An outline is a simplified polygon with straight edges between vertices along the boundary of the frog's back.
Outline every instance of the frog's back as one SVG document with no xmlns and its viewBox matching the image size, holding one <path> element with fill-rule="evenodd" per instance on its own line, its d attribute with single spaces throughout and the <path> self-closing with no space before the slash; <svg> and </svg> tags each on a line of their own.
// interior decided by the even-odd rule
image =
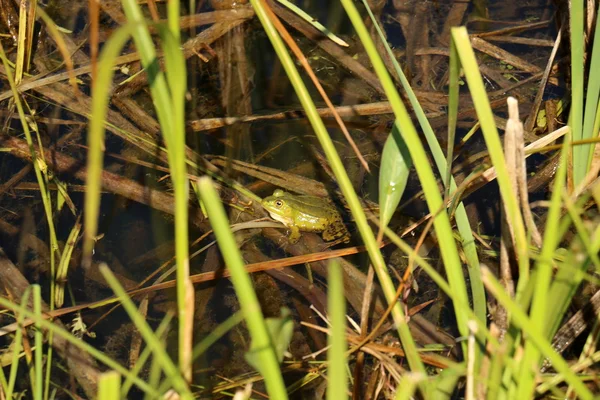
<svg viewBox="0 0 600 400">
<path fill-rule="evenodd" d="M 294 207 L 296 211 L 295 222 L 298 227 L 302 230 L 316 232 L 321 232 L 325 230 L 332 220 L 336 218 L 337 211 L 333 207 L 327 200 L 319 197 L 306 195 L 301 195 L 294 198 L 295 203 Z"/>
</svg>

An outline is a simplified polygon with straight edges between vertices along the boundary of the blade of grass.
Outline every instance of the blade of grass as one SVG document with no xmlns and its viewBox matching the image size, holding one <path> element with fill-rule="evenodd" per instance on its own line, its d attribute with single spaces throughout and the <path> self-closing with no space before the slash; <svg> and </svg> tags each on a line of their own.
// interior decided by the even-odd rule
<svg viewBox="0 0 600 400">
<path fill-rule="evenodd" d="M 527 283 L 529 278 L 528 242 L 519 206 L 511 185 L 497 129 L 475 55 L 470 43 L 469 37 L 465 27 L 451 28 L 451 36 L 465 74 L 486 144 L 492 163 L 496 170 L 498 183 L 508 219 L 514 230 L 516 251 L 519 265 L 519 280 L 517 288 L 517 299 L 521 298 L 520 294 Z"/>
<path fill-rule="evenodd" d="M 181 369 L 187 377 L 191 379 L 191 355 L 192 325 L 188 323 L 186 301 L 193 296 L 189 282 L 188 225 L 188 182 L 186 170 L 184 106 L 187 77 L 183 55 L 181 50 L 178 29 L 179 7 L 173 3 L 168 6 L 169 18 L 169 30 L 158 27 L 165 56 L 166 77 L 160 70 L 156 51 L 146 22 L 139 6 L 135 0 L 122 0 L 123 8 L 128 20 L 134 23 L 133 37 L 143 65 L 147 72 L 153 101 L 167 149 L 170 171 L 175 194 L 175 230 L 177 273 L 177 287 L 179 334 L 179 360 Z"/>
<path fill-rule="evenodd" d="M 549 341 L 537 332 L 537 329 L 519 305 L 508 296 L 500 284 L 488 269 L 483 269 L 482 274 L 483 281 L 487 288 L 494 296 L 511 314 L 512 320 L 517 326 L 528 334 L 528 339 L 532 341 L 537 347 L 540 352 L 551 361 L 556 371 L 564 375 L 565 381 L 573 386 L 574 390 L 581 399 L 593 399 L 593 395 L 590 391 L 570 368 L 569 364 L 553 349 Z"/>
<path fill-rule="evenodd" d="M 17 53 L 15 63 L 15 84 L 19 85 L 22 80 L 26 62 L 25 58 L 26 48 L 26 39 L 27 17 L 27 2 L 20 2 L 19 7 L 19 15 L 17 45 Z"/>
<path fill-rule="evenodd" d="M 32 390 L 35 399 L 40 400 L 42 399 L 44 385 L 43 378 L 43 332 L 38 322 L 35 326 L 34 339 L 35 346 L 34 357 L 35 382 Z M 33 285 L 33 306 L 34 314 L 38 320 L 41 319 L 42 310 L 41 303 L 41 289 L 39 285 Z"/>
<path fill-rule="evenodd" d="M 327 353 L 328 365 L 327 384 L 327 400 L 347 400 L 348 387 L 346 351 L 347 346 L 346 339 L 346 302 L 344 294 L 343 273 L 338 261 L 334 259 L 330 263 L 328 269 L 328 313 L 331 326 L 331 332 L 328 338 L 329 349 Z M 358 381 L 354 384 L 360 384 Z"/>
<path fill-rule="evenodd" d="M 108 109 L 109 91 L 114 73 L 114 61 L 130 38 L 133 31 L 132 23 L 120 27 L 114 31 L 110 38 L 104 44 L 99 59 L 96 77 L 92 84 L 92 100 L 90 121 L 88 133 L 88 145 L 86 190 L 84 202 L 85 211 L 84 216 L 84 224 L 86 228 L 84 232 L 83 255 L 83 266 L 89 266 L 91 262 L 91 257 L 95 238 L 97 234 L 98 220 L 100 207 L 101 175 L 103 167 L 105 122 Z"/>
<path fill-rule="evenodd" d="M 7 399 L 12 399 L 12 395 L 14 390 L 16 380 L 19 364 L 19 353 L 21 352 L 22 344 L 22 339 L 23 329 L 17 329 L 13 343 L 12 349 L 13 353 L 13 357 L 10 371 L 9 375 L 9 379 L 7 383 L 7 388 L 5 388 L 5 395 Z M 24 307 L 28 304 L 31 289 L 31 285 L 25 289 L 21 299 L 21 306 Z M 24 317 L 20 312 L 17 316 L 17 321 L 20 326 L 23 323 Z"/>
<path fill-rule="evenodd" d="M 190 400 L 194 398 L 184 378 L 169 356 L 161 341 L 155 334 L 142 315 L 138 311 L 136 307 L 116 278 L 107 266 L 104 263 L 99 269 L 106 281 L 120 301 L 123 307 L 138 330 L 148 346 L 153 350 L 154 356 L 158 358 L 162 369 L 173 387 L 183 399 Z"/>
<path fill-rule="evenodd" d="M 141 390 L 148 393 L 155 394 L 154 389 L 147 384 L 141 379 L 131 374 L 128 369 L 122 366 L 119 362 L 114 360 L 84 341 L 75 337 L 68 331 L 59 327 L 54 323 L 36 315 L 25 307 L 11 302 L 4 298 L 0 297 L 0 307 L 2 307 L 23 315 L 23 317 L 31 319 L 43 329 L 48 331 L 63 338 L 72 345 L 93 356 L 94 358 L 103 363 L 109 368 L 115 370 L 124 376 L 130 377 Z"/>
<path fill-rule="evenodd" d="M 120 398 L 119 396 L 121 379 L 120 375 L 115 371 L 108 371 L 100 375 L 98 382 L 98 400 L 112 400 Z"/>
<path fill-rule="evenodd" d="M 188 216 L 189 184 L 186 167 L 185 144 L 185 94 L 187 87 L 187 80 L 181 77 L 187 77 L 184 58 L 180 46 L 178 35 L 173 35 L 171 31 L 159 27 L 159 32 L 164 53 L 167 79 L 169 85 L 173 118 L 173 125 L 171 131 L 162 131 L 167 143 L 169 166 L 175 194 L 175 232 L 177 267 L 177 280 L 179 284 L 177 289 L 178 305 L 178 314 L 180 326 L 179 333 L 179 354 L 181 367 L 185 374 L 187 379 L 191 381 L 192 367 L 191 357 L 192 353 L 193 326 L 191 318 L 185 318 L 188 311 L 187 304 L 194 304 L 189 300 L 194 294 L 189 278 Z M 169 12 L 178 12 L 170 8 Z"/>
<path fill-rule="evenodd" d="M 285 386 L 280 371 L 274 346 L 267 329 L 263 315 L 249 276 L 246 271 L 234 237 L 229 227 L 229 222 L 217 193 L 210 178 L 204 177 L 198 180 L 199 191 L 208 212 L 210 222 L 215 234 L 220 249 L 226 264 L 231 274 L 231 278 L 254 345 L 259 349 L 258 356 L 262 361 L 262 371 L 270 398 L 285 400 L 287 397 Z"/>
<path fill-rule="evenodd" d="M 55 304 L 58 308 L 62 307 L 64 300 L 64 287 L 67 280 L 67 275 L 73 251 L 82 226 L 80 221 L 80 217 L 78 217 L 70 233 L 62 253 L 57 270 L 56 277 L 58 283 L 54 294 L 55 296 Z"/>
<path fill-rule="evenodd" d="M 556 297 L 550 295 L 549 290 L 553 274 L 553 256 L 562 237 L 558 235 L 559 231 L 559 226 L 562 210 L 562 204 L 561 200 L 565 187 L 567 168 L 568 142 L 564 141 L 560 162 L 554 180 L 550 205 L 548 212 L 542 247 L 532 278 L 535 283 L 530 317 L 533 324 L 546 339 L 550 339 L 546 334 L 543 327 L 548 326 L 549 319 L 554 318 L 562 320 L 562 316 L 554 316 L 555 312 L 547 312 L 549 306 L 556 310 Z M 534 390 L 534 372 L 530 366 L 538 364 L 540 355 L 533 343 L 527 340 L 525 348 L 519 382 L 519 396 L 531 397 Z"/>
<path fill-rule="evenodd" d="M 0 41 L 0 55 L 5 71 L 6 77 L 9 83 L 18 112 L 20 121 L 23 129 L 30 152 L 32 162 L 39 187 L 48 226 L 50 242 L 50 273 L 51 277 L 50 282 L 50 288 L 51 298 L 49 307 L 52 311 L 54 308 L 55 265 L 55 257 L 58 250 L 58 243 L 53 220 L 52 204 L 50 194 L 40 167 L 44 162 L 37 157 L 32 137 L 22 103 L 14 81 L 12 72 L 2 44 Z"/>
<path fill-rule="evenodd" d="M 598 107 L 600 96 L 600 76 L 596 71 L 600 71 L 600 24 L 596 23 L 592 49 L 591 52 L 591 58 L 589 71 L 595 71 L 597 73 L 588 73 L 588 84 L 585 96 L 586 96 L 583 125 L 582 139 L 590 139 L 598 135 L 598 131 L 594 131 L 594 127 L 597 113 L 600 112 L 600 107 Z M 593 156 L 592 144 L 584 146 L 585 155 L 587 153 L 586 174 L 591 164 Z M 600 13 L 600 2 L 596 14 L 596 19 Z"/>
<path fill-rule="evenodd" d="M 570 13 L 570 21 L 569 25 L 570 29 L 571 51 L 571 106 L 569 122 L 572 133 L 572 140 L 577 141 L 583 139 L 583 129 L 584 85 L 585 78 L 584 71 L 584 0 L 572 0 L 569 7 Z M 573 159 L 573 177 L 575 186 L 582 182 L 586 175 L 589 150 L 589 145 L 576 146 L 572 149 Z"/>
</svg>

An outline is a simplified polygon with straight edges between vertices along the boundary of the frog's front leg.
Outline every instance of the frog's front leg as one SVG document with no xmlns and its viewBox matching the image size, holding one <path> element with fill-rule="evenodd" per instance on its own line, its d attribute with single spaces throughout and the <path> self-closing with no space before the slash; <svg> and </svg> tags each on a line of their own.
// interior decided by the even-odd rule
<svg viewBox="0 0 600 400">
<path fill-rule="evenodd" d="M 289 238 L 289 242 L 293 244 L 297 243 L 299 240 L 301 236 L 301 234 L 299 229 L 296 225 L 293 225 L 289 226 L 290 231 Z"/>
</svg>

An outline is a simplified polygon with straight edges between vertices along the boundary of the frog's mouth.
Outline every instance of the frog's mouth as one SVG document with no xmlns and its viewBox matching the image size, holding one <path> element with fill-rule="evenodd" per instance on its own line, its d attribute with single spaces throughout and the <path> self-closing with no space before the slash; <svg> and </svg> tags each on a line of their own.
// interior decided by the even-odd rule
<svg viewBox="0 0 600 400">
<path fill-rule="evenodd" d="M 269 212 L 270 216 L 275 220 L 287 226 L 291 224 L 292 222 L 293 221 L 289 218 L 286 218 L 285 216 L 277 214 L 277 213 L 270 211 Z"/>
</svg>

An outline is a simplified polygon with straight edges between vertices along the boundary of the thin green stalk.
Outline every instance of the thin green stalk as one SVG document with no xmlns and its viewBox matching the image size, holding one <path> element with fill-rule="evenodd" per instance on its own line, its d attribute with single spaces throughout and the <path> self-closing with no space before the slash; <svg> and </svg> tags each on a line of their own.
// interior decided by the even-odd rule
<svg viewBox="0 0 600 400">
<path fill-rule="evenodd" d="M 497 180 L 508 220 L 514 229 L 515 243 L 519 267 L 519 279 L 517 289 L 517 300 L 529 280 L 529 265 L 528 242 L 523 221 L 516 197 L 511 185 L 501 143 L 485 88 L 466 28 L 465 27 L 451 28 L 451 36 L 460 59 L 479 120 L 490 158 L 497 174 Z"/>
<path fill-rule="evenodd" d="M 177 269 L 177 288 L 179 331 L 179 355 L 180 367 L 190 379 L 191 369 L 190 357 L 191 351 L 192 326 L 185 324 L 192 319 L 186 317 L 188 310 L 186 303 L 188 297 L 189 279 L 188 218 L 188 187 L 185 151 L 185 110 L 184 103 L 187 84 L 184 58 L 180 46 L 178 27 L 179 7 L 173 3 L 168 6 L 169 16 L 169 29 L 158 26 L 165 62 L 166 76 L 160 71 L 156 51 L 144 17 L 139 6 L 135 0 L 122 0 L 123 8 L 128 19 L 134 23 L 133 36 L 143 65 L 149 77 L 151 94 L 168 152 L 168 158 L 175 195 L 175 233 Z"/>
<path fill-rule="evenodd" d="M 43 381 L 43 332 L 38 322 L 35 325 L 34 341 L 35 345 L 34 357 L 35 373 L 35 383 L 32 389 L 35 399 L 40 400 L 42 399 L 44 386 Z M 38 319 L 41 319 L 42 312 L 41 301 L 42 303 L 41 294 L 41 290 L 39 285 L 33 285 L 33 305 L 34 313 Z"/>
<path fill-rule="evenodd" d="M 577 141 L 583 139 L 584 86 L 585 77 L 584 72 L 584 0 L 572 0 L 569 7 L 570 15 L 571 63 L 571 109 L 569 121 L 572 132 L 572 140 Z M 589 145 L 576 146 L 572 149 L 573 159 L 573 178 L 576 186 L 584 180 L 587 170 L 587 165 Z"/>
<path fill-rule="evenodd" d="M 177 392 L 182 399 L 190 400 L 194 398 L 184 378 L 171 359 L 163 345 L 162 341 L 157 337 L 145 319 L 138 311 L 136 306 L 126 292 L 109 268 L 104 263 L 99 269 L 106 281 L 117 297 L 133 323 L 136 327 L 148 346 L 153 350 L 154 356 L 160 360 L 160 364 L 165 374 L 170 381 L 172 386 Z"/>
<path fill-rule="evenodd" d="M 134 25 L 130 23 L 116 29 L 108 40 L 103 45 L 98 62 L 97 74 L 92 84 L 92 96 L 91 113 L 89 117 L 88 140 L 87 167 L 84 221 L 83 264 L 88 266 L 91 262 L 91 256 L 97 231 L 100 206 L 101 186 L 101 176 L 103 165 L 104 151 L 105 121 L 108 110 L 110 84 L 114 75 L 113 62 L 121 52 L 126 43 L 130 40 Z"/>
<path fill-rule="evenodd" d="M 596 73 L 590 72 L 588 75 L 588 84 L 585 96 L 586 96 L 582 135 L 583 139 L 590 139 L 599 135 L 598 130 L 594 130 L 595 121 L 597 115 L 600 111 L 599 103 L 600 97 L 600 75 L 596 72 L 600 70 L 600 24 L 597 23 L 600 10 L 600 2 L 595 14 L 596 18 L 595 34 L 593 40 L 593 46 L 591 50 L 590 63 L 589 71 L 595 71 Z M 592 162 L 594 154 L 592 144 L 584 145 L 587 157 L 586 166 L 586 174 Z"/>
<path fill-rule="evenodd" d="M 101 374 L 98 380 L 98 400 L 114 400 L 119 398 L 121 378 L 117 371 L 109 371 Z"/>
<path fill-rule="evenodd" d="M 45 165 L 45 161 L 37 157 L 35 150 L 33 141 L 21 99 L 17 89 L 13 78 L 13 74 L 1 42 L 0 43 L 0 57 L 2 61 L 7 79 L 11 88 L 25 137 L 30 151 L 32 163 L 40 190 L 40 193 L 46 216 L 49 231 L 50 243 L 50 276 L 51 274 L 50 287 L 51 296 L 50 305 L 51 311 L 54 306 L 54 287 L 55 283 L 54 279 L 55 275 L 55 253 L 58 249 L 58 242 L 54 226 L 51 200 L 49 192 L 39 165 Z"/>
<path fill-rule="evenodd" d="M 264 378 L 269 396 L 274 399 L 287 399 L 287 395 L 273 342 L 268 331 L 259 303 L 234 237 L 229 227 L 229 221 L 216 191 L 210 178 L 204 177 L 198 180 L 199 191 L 208 213 L 210 222 L 215 234 L 220 249 L 226 264 L 231 274 L 231 278 L 245 319 L 258 357 L 261 362 L 261 373 Z"/>
<path fill-rule="evenodd" d="M 80 339 L 75 337 L 68 331 L 56 326 L 53 322 L 37 316 L 26 308 L 17 304 L 11 302 L 4 298 L 0 297 L 0 307 L 2 307 L 23 315 L 23 317 L 32 319 L 36 323 L 43 329 L 47 330 L 64 339 L 72 345 L 77 347 L 86 352 L 109 368 L 115 370 L 124 376 L 130 377 L 140 389 L 148 393 L 154 393 L 154 389 L 137 377 L 131 375 L 127 368 L 123 367 L 120 363 L 114 360 L 89 344 Z"/>
<path fill-rule="evenodd" d="M 12 399 L 12 396 L 16 380 L 19 364 L 19 354 L 22 348 L 22 337 L 23 329 L 16 329 L 15 336 L 12 348 L 13 354 L 7 387 L 5 389 L 5 395 L 7 399 Z M 31 288 L 29 285 L 24 291 L 21 300 L 21 304 L 23 308 L 29 303 L 29 299 Z M 17 321 L 19 326 L 23 323 L 24 315 L 18 312 L 17 317 Z"/>
<path fill-rule="evenodd" d="M 371 261 L 380 281 L 383 290 L 388 302 L 394 301 L 396 290 L 387 271 L 387 267 L 381 254 L 378 244 L 368 223 L 360 202 L 347 175 L 343 164 L 323 123 L 296 67 L 277 32 L 268 17 L 263 7 L 262 0 L 251 0 L 252 5 L 268 36 L 291 82 L 323 149 L 336 178 L 339 186 L 347 202 L 369 254 Z M 396 324 L 411 369 L 424 373 L 425 369 L 417 353 L 416 346 L 409 329 L 400 303 L 396 302 L 392 311 L 392 315 Z"/>
<path fill-rule="evenodd" d="M 132 376 L 138 376 L 144 367 L 147 361 L 152 355 L 152 350 L 150 347 L 146 346 L 138 358 L 135 365 L 130 371 Z M 159 338 L 164 337 L 165 333 L 169 327 L 172 319 L 172 313 L 167 313 L 155 331 L 155 335 Z M 130 389 L 133 384 L 133 381 L 127 377 L 120 388 L 120 398 L 126 399 L 128 393 Z"/>
<path fill-rule="evenodd" d="M 165 63 L 171 98 L 173 121 L 172 130 L 168 132 L 162 131 L 167 143 L 169 166 L 174 189 L 175 203 L 175 235 L 177 270 L 177 289 L 179 328 L 179 358 L 181 370 L 185 372 L 187 378 L 191 380 L 191 352 L 193 332 L 192 318 L 186 317 L 188 310 L 187 304 L 189 297 L 193 295 L 192 285 L 189 281 L 188 214 L 189 190 L 189 183 L 187 175 L 185 149 L 185 93 L 187 89 L 187 80 L 181 77 L 187 77 L 185 62 L 178 37 L 171 34 L 170 30 L 159 29 L 163 50 L 165 54 Z M 173 7 L 169 7 L 169 12 L 173 12 Z M 176 22 L 180 16 L 177 14 Z"/>
<path fill-rule="evenodd" d="M 567 141 L 564 141 L 559 167 L 555 176 L 550 205 L 542 247 L 533 278 L 535 282 L 533 300 L 530 315 L 533 324 L 540 334 L 545 334 L 543 327 L 547 325 L 548 319 L 553 317 L 552 313 L 548 314 L 546 312 L 548 305 L 550 285 L 553 273 L 553 256 L 561 238 L 558 234 L 560 219 L 562 211 L 562 195 L 566 179 L 567 165 L 566 161 L 568 152 Z M 528 398 L 534 393 L 534 374 L 533 365 L 538 365 L 540 356 L 539 352 L 532 342 L 526 341 L 518 386 L 518 398 Z"/>
<path fill-rule="evenodd" d="M 334 259 L 330 262 L 328 269 L 328 311 L 331 327 L 331 332 L 328 338 L 329 349 L 327 353 L 328 362 L 327 389 L 327 400 L 346 400 L 348 389 L 348 379 L 346 375 L 347 365 L 346 355 L 345 354 L 347 345 L 346 336 L 346 300 L 344 294 L 343 273 L 338 261 Z M 354 383 L 360 385 L 360 381 Z"/>
<path fill-rule="evenodd" d="M 541 353 L 551 361 L 556 371 L 564 375 L 565 381 L 570 384 L 581 399 L 593 399 L 593 395 L 591 392 L 571 369 L 568 363 L 553 348 L 549 341 L 539 334 L 536 327 L 517 303 L 511 299 L 494 276 L 487 268 L 482 271 L 482 277 L 487 288 L 491 292 L 501 305 L 505 307 L 511 314 L 513 323 L 522 330 L 528 333 L 528 340 L 532 341 Z"/>
</svg>

